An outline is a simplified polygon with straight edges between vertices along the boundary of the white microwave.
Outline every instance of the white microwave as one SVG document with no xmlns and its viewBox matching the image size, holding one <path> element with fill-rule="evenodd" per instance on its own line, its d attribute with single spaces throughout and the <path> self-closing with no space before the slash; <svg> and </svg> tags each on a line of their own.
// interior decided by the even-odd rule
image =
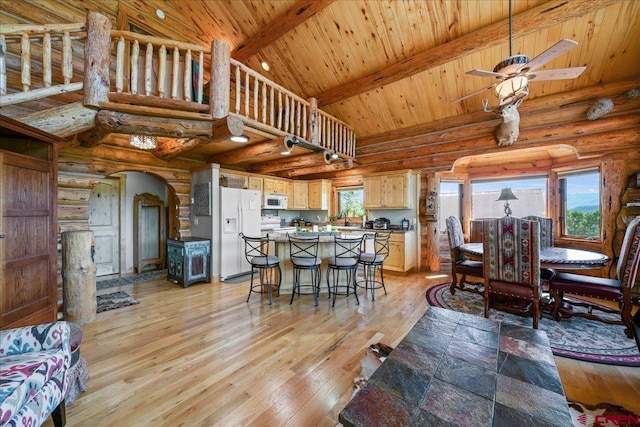
<svg viewBox="0 0 640 427">
<path fill-rule="evenodd" d="M 282 194 L 270 193 L 264 193 L 263 197 L 263 201 L 262 208 L 265 209 L 288 209 L 288 202 L 287 195 Z"/>
</svg>

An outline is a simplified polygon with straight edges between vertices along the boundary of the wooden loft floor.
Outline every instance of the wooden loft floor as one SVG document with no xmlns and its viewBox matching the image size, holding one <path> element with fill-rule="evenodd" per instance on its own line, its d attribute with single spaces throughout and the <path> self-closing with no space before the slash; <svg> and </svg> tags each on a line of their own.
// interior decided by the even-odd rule
<svg viewBox="0 0 640 427">
<path fill-rule="evenodd" d="M 84 335 L 81 352 L 87 360 L 91 377 L 86 390 L 67 411 L 68 426 L 114 426 L 118 425 L 153 426 L 269 425 L 280 426 L 335 426 L 340 412 L 352 395 L 354 377 L 360 373 L 360 362 L 369 343 L 381 342 L 394 347 L 429 307 L 424 296 L 427 288 L 449 279 L 444 273 L 428 279 L 424 273 L 410 273 L 405 276 L 385 275 L 388 296 L 376 298 L 375 304 L 363 297 L 358 307 L 353 296 L 337 298 L 335 309 L 325 300 L 316 308 L 311 297 L 302 297 L 291 305 L 286 295 L 277 298 L 271 307 L 255 295 L 246 303 L 248 284 L 193 285 L 185 289 L 160 279 L 122 288 L 141 302 L 137 305 L 98 314 L 96 321 L 83 327 Z M 640 370 L 636 368 L 606 366 L 556 357 L 556 361 L 567 397 L 585 403 L 610 402 L 640 414 Z M 100 292 L 114 292 L 114 288 Z M 44 426 L 52 426 L 50 419 Z"/>
</svg>

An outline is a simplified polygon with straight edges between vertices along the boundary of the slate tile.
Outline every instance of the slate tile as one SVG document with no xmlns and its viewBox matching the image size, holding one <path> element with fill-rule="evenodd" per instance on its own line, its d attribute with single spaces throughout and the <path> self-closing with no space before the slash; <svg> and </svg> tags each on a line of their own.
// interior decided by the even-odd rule
<svg viewBox="0 0 640 427">
<path fill-rule="evenodd" d="M 447 355 L 458 358 L 483 367 L 487 369 L 497 371 L 498 351 L 495 349 L 480 345 L 471 343 L 463 340 L 453 339 L 446 352 Z"/>
<path fill-rule="evenodd" d="M 499 335 L 493 332 L 487 331 L 470 326 L 459 324 L 455 332 L 454 337 L 455 340 L 462 340 L 470 343 L 477 344 L 494 349 L 498 349 L 499 341 Z"/>
<path fill-rule="evenodd" d="M 452 338 L 451 336 L 443 334 L 439 332 L 412 328 L 407 334 L 403 340 L 410 343 L 418 345 L 422 347 L 442 352 L 447 348 Z"/>
<path fill-rule="evenodd" d="M 555 367 L 555 362 L 551 348 L 530 342 L 524 341 L 506 336 L 501 336 L 500 339 L 499 349 L 503 352 L 516 355 L 534 361 L 543 362 Z"/>
<path fill-rule="evenodd" d="M 339 420 L 345 427 L 362 426 L 369 426 L 374 427 L 381 426 L 404 426 L 409 425 L 416 409 L 400 399 L 385 392 L 373 384 L 368 381 L 340 413 Z"/>
<path fill-rule="evenodd" d="M 479 316 L 466 313 L 462 313 L 461 317 L 458 323 L 461 325 L 469 326 L 492 333 L 499 334 L 501 329 L 501 322 L 494 319 L 486 318 Z"/>
<path fill-rule="evenodd" d="M 374 373 L 371 377 L 369 381 L 381 389 L 397 397 L 402 399 L 407 403 L 413 406 L 419 406 L 431 381 L 431 376 L 426 376 L 408 366 L 391 359 L 387 359 Z"/>
<path fill-rule="evenodd" d="M 496 379 L 497 375 L 495 371 L 489 370 L 468 362 L 449 356 L 445 356 L 438 368 L 435 377 L 445 382 L 449 383 L 467 390 L 491 400 L 494 398 L 496 387 Z"/>
<path fill-rule="evenodd" d="M 500 335 L 509 337 L 520 340 L 534 343 L 542 346 L 549 347 L 550 343 L 546 332 L 539 329 L 535 329 L 511 324 L 507 323 L 503 323 L 501 328 Z"/>
<path fill-rule="evenodd" d="M 409 427 L 423 427 L 427 426 L 432 427 L 454 427 L 458 425 L 444 420 L 440 418 L 421 409 L 418 409 Z"/>
<path fill-rule="evenodd" d="M 425 313 L 423 317 L 433 319 L 446 320 L 457 324 L 463 313 L 455 311 L 437 307 L 430 307 Z"/>
<path fill-rule="evenodd" d="M 521 427 L 538 427 L 546 425 L 546 423 L 539 419 L 535 418 L 528 414 L 523 413 L 519 411 L 500 404 L 496 403 L 494 407 L 494 416 L 492 426 L 495 427 L 516 426 Z"/>
<path fill-rule="evenodd" d="M 403 341 L 396 347 L 396 351 L 392 352 L 389 358 L 404 364 L 418 371 L 428 378 L 434 375 L 442 358 L 444 357 L 444 349 L 426 349 L 423 347 Z"/>
<path fill-rule="evenodd" d="M 572 422 L 565 396 L 535 385 L 529 384 L 502 374 L 498 374 L 496 385 L 496 402 L 508 407 L 541 419 L 543 421 L 549 425 L 558 426 L 571 426 Z"/>
<path fill-rule="evenodd" d="M 443 318 L 433 318 L 425 316 L 419 319 L 414 328 L 431 331 L 438 332 L 445 335 L 451 336 L 455 331 L 457 326 L 456 322 Z"/>
<path fill-rule="evenodd" d="M 485 427 L 491 424 L 493 405 L 492 401 L 437 379 L 433 379 L 421 408 L 425 411 L 441 419 L 455 424 L 461 426 L 480 426 Z"/>
<path fill-rule="evenodd" d="M 511 354 L 505 354 L 506 358 L 499 371 L 499 373 L 528 383 L 536 385 L 559 394 L 564 395 L 564 391 L 556 367 L 543 362 L 539 362 Z"/>
</svg>

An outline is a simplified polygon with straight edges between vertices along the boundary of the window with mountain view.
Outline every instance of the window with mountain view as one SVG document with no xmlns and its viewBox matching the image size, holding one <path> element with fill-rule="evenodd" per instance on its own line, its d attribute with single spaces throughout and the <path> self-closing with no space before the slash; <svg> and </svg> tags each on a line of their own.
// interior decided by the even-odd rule
<svg viewBox="0 0 640 427">
<path fill-rule="evenodd" d="M 600 214 L 600 172 L 596 169 L 559 174 L 560 182 L 560 191 L 562 203 L 562 228 L 561 234 L 566 236 L 590 239 L 601 239 Z"/>
<path fill-rule="evenodd" d="M 471 184 L 472 190 L 472 215 L 474 219 L 503 217 L 505 213 L 504 202 L 497 200 L 503 188 L 510 188 L 517 199 L 509 201 L 513 216 L 518 217 L 533 215 L 547 218 L 547 176 L 531 176 L 523 178 L 516 178 L 493 180 L 472 180 Z"/>
</svg>

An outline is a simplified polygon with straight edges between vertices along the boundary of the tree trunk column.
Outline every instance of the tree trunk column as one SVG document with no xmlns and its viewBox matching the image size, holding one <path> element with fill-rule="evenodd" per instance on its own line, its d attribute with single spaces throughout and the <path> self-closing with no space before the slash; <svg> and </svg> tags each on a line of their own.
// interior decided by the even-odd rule
<svg viewBox="0 0 640 427">
<path fill-rule="evenodd" d="M 64 311 L 66 320 L 82 325 L 95 321 L 97 309 L 96 288 L 96 267 L 94 259 L 94 233 L 90 230 L 75 230 L 62 232 L 62 275 L 63 279 Z"/>
</svg>

